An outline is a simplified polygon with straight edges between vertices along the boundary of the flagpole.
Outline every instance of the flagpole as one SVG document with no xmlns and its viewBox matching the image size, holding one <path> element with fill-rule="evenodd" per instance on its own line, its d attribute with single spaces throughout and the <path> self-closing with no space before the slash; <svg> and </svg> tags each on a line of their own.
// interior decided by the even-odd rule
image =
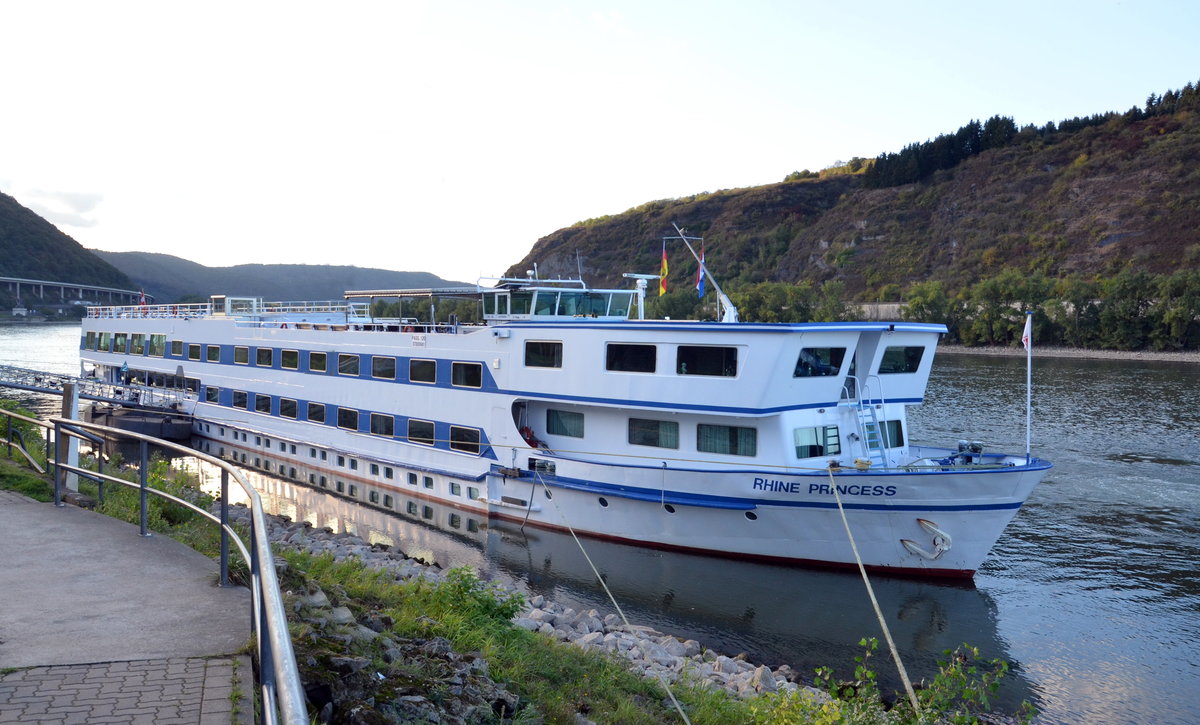
<svg viewBox="0 0 1200 725">
<path fill-rule="evenodd" d="M 1026 311 L 1027 316 L 1022 341 L 1027 353 L 1027 373 L 1026 378 L 1027 390 L 1026 413 L 1026 464 L 1031 463 L 1031 431 L 1032 409 L 1032 379 L 1031 375 L 1032 359 L 1032 311 Z"/>
</svg>

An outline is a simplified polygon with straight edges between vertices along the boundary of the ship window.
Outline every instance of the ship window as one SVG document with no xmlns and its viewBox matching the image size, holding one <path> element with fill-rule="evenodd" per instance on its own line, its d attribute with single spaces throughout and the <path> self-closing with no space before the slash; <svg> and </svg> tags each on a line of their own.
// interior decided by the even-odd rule
<svg viewBox="0 0 1200 725">
<path fill-rule="evenodd" d="M 159 357 L 163 357 L 165 352 L 166 336 L 159 334 L 150 334 L 149 353 L 150 356 Z M 104 338 L 102 332 L 101 345 L 104 345 Z"/>
<path fill-rule="evenodd" d="M 271 395 L 255 394 L 255 411 L 269 414 L 271 411 Z"/>
<path fill-rule="evenodd" d="M 702 452 L 744 456 L 755 456 L 757 452 L 757 431 L 753 428 L 706 424 L 697 424 L 697 450 Z"/>
<path fill-rule="evenodd" d="M 449 491 L 450 495 L 461 496 L 461 483 L 452 480 L 449 484 Z"/>
<path fill-rule="evenodd" d="M 878 372 L 882 374 L 915 373 L 919 368 L 925 348 L 921 346 L 896 346 L 886 348 Z"/>
<path fill-rule="evenodd" d="M 481 435 L 479 429 L 452 425 L 450 428 L 450 448 L 459 451 L 475 454 L 479 454 Z"/>
<path fill-rule="evenodd" d="M 273 367 L 273 348 L 256 348 L 256 365 L 264 367 Z"/>
<path fill-rule="evenodd" d="M 463 387 L 482 388 L 482 364 L 474 362 L 452 362 L 452 385 Z"/>
<path fill-rule="evenodd" d="M 145 351 L 145 335 L 140 333 L 131 335 L 130 346 L 130 353 L 136 355 L 143 355 Z"/>
<path fill-rule="evenodd" d="M 434 479 L 430 476 L 423 476 L 423 487 L 427 489 L 434 489 Z"/>
<path fill-rule="evenodd" d="M 834 376 L 839 374 L 846 351 L 845 347 L 823 347 L 819 348 L 801 348 L 793 373 L 794 377 Z"/>
<path fill-rule="evenodd" d="M 371 432 L 372 434 L 390 437 L 394 435 L 394 419 L 391 415 L 387 415 L 378 413 L 371 413 L 370 420 Z"/>
<path fill-rule="evenodd" d="M 111 332 L 100 332 L 99 337 L 99 344 L 98 351 L 109 352 L 111 348 Z M 163 338 L 165 345 L 165 336 L 157 336 Z"/>
<path fill-rule="evenodd" d="M 220 353 L 221 349 L 219 345 L 208 345 L 206 349 L 207 360 L 210 362 L 219 363 L 220 361 Z"/>
<path fill-rule="evenodd" d="M 797 458 L 808 458 L 839 454 L 841 451 L 838 425 L 799 428 L 794 429 L 793 434 L 795 449 Z"/>
<path fill-rule="evenodd" d="M 126 352 L 127 338 L 127 333 L 115 333 L 113 340 L 113 353 L 122 353 Z"/>
<path fill-rule="evenodd" d="M 584 437 L 584 414 L 576 412 L 548 409 L 546 429 L 548 434 L 580 438 Z"/>
<path fill-rule="evenodd" d="M 184 388 L 193 393 L 199 393 L 200 387 L 200 383 L 199 379 L 191 378 L 184 378 Z"/>
<path fill-rule="evenodd" d="M 417 515 L 418 511 L 418 505 L 413 501 L 407 501 L 406 504 L 406 509 L 407 513 L 413 515 Z"/>
<path fill-rule="evenodd" d="M 665 421 L 645 419 L 630 418 L 628 424 L 628 442 L 633 445 L 651 446 L 663 448 L 678 449 L 679 445 L 678 423 L 673 421 Z"/>
<path fill-rule="evenodd" d="M 95 350 L 96 338 L 96 334 L 93 330 L 86 333 L 84 345 L 84 350 Z"/>
<path fill-rule="evenodd" d="M 358 493 L 358 487 L 354 484 L 350 484 L 348 493 L 350 497 L 357 497 Z"/>
<path fill-rule="evenodd" d="M 394 475 L 394 470 L 390 467 L 384 467 L 384 475 L 385 479 L 393 479 Z"/>
<path fill-rule="evenodd" d="M 534 308 L 534 314 L 539 315 L 551 315 L 555 314 L 558 292 L 542 290 L 536 293 Z"/>
<path fill-rule="evenodd" d="M 368 496 L 369 502 L 374 504 L 378 504 L 379 500 L 379 493 L 374 490 L 370 490 Z"/>
<path fill-rule="evenodd" d="M 297 418 L 298 410 L 297 401 L 293 399 L 280 398 L 279 405 L 279 416 L 293 419 Z"/>
<path fill-rule="evenodd" d="M 246 392 L 240 391 L 234 391 L 232 398 L 232 405 L 236 408 L 246 409 L 248 397 Z"/>
<path fill-rule="evenodd" d="M 888 447 L 901 447 L 905 445 L 904 439 L 902 422 L 899 420 L 888 420 L 881 422 L 885 436 L 885 445 Z"/>
<path fill-rule="evenodd" d="M 183 342 L 178 340 L 172 340 L 171 343 L 171 356 L 181 357 L 183 354 Z"/>
<path fill-rule="evenodd" d="M 468 497 L 472 500 L 479 500 L 479 489 L 475 487 L 468 486 Z"/>
<path fill-rule="evenodd" d="M 510 314 L 515 315 L 527 315 L 530 313 L 533 293 L 526 291 L 520 291 L 518 292 L 513 292 L 510 297 Z"/>
<path fill-rule="evenodd" d="M 448 518 L 448 522 L 451 527 L 456 529 L 461 527 L 461 515 L 455 513 L 451 513 Z"/>
<path fill-rule="evenodd" d="M 201 359 L 201 344 L 188 344 L 188 359 L 197 361 Z"/>
<path fill-rule="evenodd" d="M 389 379 L 395 379 L 396 375 L 396 361 L 394 357 L 376 356 L 372 356 L 372 375 L 374 378 Z"/>
<path fill-rule="evenodd" d="M 434 511 L 433 507 L 425 504 L 422 508 L 422 517 L 426 519 L 433 519 L 434 515 Z"/>
<path fill-rule="evenodd" d="M 391 495 L 385 494 L 383 498 L 384 506 L 389 509 L 394 508 L 393 502 L 393 498 Z"/>
<path fill-rule="evenodd" d="M 205 389 L 205 396 L 206 402 L 215 403 L 219 403 L 219 387 L 207 386 Z"/>
<path fill-rule="evenodd" d="M 309 402 L 307 405 L 307 420 L 311 422 L 324 423 L 325 421 L 325 405 L 321 403 Z"/>
<path fill-rule="evenodd" d="M 562 368 L 562 342 L 540 341 L 527 341 L 525 345 L 525 365 L 531 367 Z"/>
<path fill-rule="evenodd" d="M 309 352 L 309 372 L 326 372 L 327 368 L 327 354 L 323 352 Z"/>
<path fill-rule="evenodd" d="M 407 483 L 410 485 L 416 486 L 418 482 L 418 477 L 416 473 L 412 472 L 407 472 Z"/>
<path fill-rule="evenodd" d="M 695 346 L 680 345 L 677 351 L 677 373 L 681 375 L 699 375 L 733 377 L 737 375 L 737 349 L 733 347 Z"/>
<path fill-rule="evenodd" d="M 434 360 L 412 359 L 409 366 L 409 379 L 411 382 L 436 383 L 436 363 Z"/>
<path fill-rule="evenodd" d="M 338 374 L 343 375 L 355 376 L 359 375 L 359 356 L 355 354 L 338 354 Z"/>
<path fill-rule="evenodd" d="M 606 369 L 610 371 L 654 373 L 656 369 L 656 347 L 651 345 L 608 343 L 606 354 Z"/>
<path fill-rule="evenodd" d="M 295 350 L 281 350 L 280 368 L 294 370 L 298 369 L 298 363 L 299 353 Z"/>
<path fill-rule="evenodd" d="M 335 485 L 336 490 L 339 494 L 344 492 L 344 482 L 340 480 L 336 480 Z"/>
<path fill-rule="evenodd" d="M 235 346 L 234 351 L 234 362 L 237 364 L 248 364 L 249 356 L 248 347 L 242 346 Z"/>
<path fill-rule="evenodd" d="M 433 445 L 435 432 L 433 422 L 429 421 L 414 419 L 410 419 L 408 422 L 407 436 L 410 442 L 428 445 Z"/>
<path fill-rule="evenodd" d="M 337 412 L 337 423 L 338 427 L 350 430 L 357 431 L 359 414 L 356 409 L 338 407 Z"/>
</svg>

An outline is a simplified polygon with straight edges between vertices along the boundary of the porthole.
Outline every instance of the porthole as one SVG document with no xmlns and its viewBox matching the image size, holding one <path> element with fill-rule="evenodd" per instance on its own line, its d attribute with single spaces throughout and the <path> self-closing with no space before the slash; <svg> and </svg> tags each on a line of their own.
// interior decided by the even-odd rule
<svg viewBox="0 0 1200 725">
<path fill-rule="evenodd" d="M 747 519 L 751 521 L 757 520 L 757 514 L 752 511 L 746 511 L 744 514 Z"/>
<path fill-rule="evenodd" d="M 671 514 L 675 513 L 675 509 L 673 505 L 669 504 L 665 504 L 663 507 L 666 512 Z"/>
<path fill-rule="evenodd" d="M 598 499 L 599 503 L 602 507 L 608 507 L 609 505 L 607 499 L 603 497 L 599 497 Z"/>
</svg>

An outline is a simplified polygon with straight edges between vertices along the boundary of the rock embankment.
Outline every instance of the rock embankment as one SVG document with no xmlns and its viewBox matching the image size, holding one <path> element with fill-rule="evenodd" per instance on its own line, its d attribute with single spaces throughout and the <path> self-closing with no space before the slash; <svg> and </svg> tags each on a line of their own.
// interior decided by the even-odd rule
<svg viewBox="0 0 1200 725">
<path fill-rule="evenodd" d="M 648 627 L 624 623 L 617 615 L 592 609 L 580 613 L 539 596 L 528 599 L 525 609 L 514 618 L 513 625 L 589 650 L 600 650 L 625 659 L 641 675 L 674 683 L 684 679 L 744 697 L 781 691 L 807 690 L 816 699 L 827 699 L 827 694 L 803 684 L 796 672 L 786 665 L 774 669 L 748 661 L 744 655 L 731 657 L 714 652 L 695 640 L 683 640 Z M 477 656 L 454 654 L 446 640 L 402 641 L 387 634 L 389 624 L 374 616 L 368 621 L 356 621 L 349 608 L 333 606 L 324 592 L 316 591 L 286 593 L 286 601 L 313 639 L 345 643 L 368 641 L 392 663 L 414 655 L 426 660 L 430 655 L 442 658 L 440 670 L 451 679 L 455 694 L 450 712 L 440 713 L 450 721 L 469 721 L 480 708 L 489 708 L 497 714 L 513 712 L 517 698 L 487 677 L 487 663 Z M 308 523 L 267 516 L 271 543 L 315 555 L 330 554 L 337 562 L 353 557 L 371 569 L 389 571 L 399 582 L 419 578 L 436 583 L 444 578 L 444 571 L 436 564 L 429 564 L 382 545 L 372 545 L 355 535 L 314 528 Z M 360 686 L 353 685 L 354 675 L 368 669 L 369 658 L 349 652 L 328 656 L 326 664 L 343 674 L 342 681 L 351 683 L 346 693 L 314 693 L 342 710 L 352 701 L 366 702 Z M 417 687 L 399 696 L 412 715 L 426 715 L 434 705 L 417 693 Z M 249 513 L 243 506 L 231 509 L 231 520 L 248 523 Z M 384 673 L 363 673 L 382 681 L 388 679 Z M 511 591 L 498 582 L 493 585 Z"/>
</svg>

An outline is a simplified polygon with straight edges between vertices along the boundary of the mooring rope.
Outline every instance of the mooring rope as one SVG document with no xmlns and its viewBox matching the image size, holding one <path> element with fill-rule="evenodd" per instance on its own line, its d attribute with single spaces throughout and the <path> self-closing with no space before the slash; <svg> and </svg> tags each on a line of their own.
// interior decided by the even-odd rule
<svg viewBox="0 0 1200 725">
<path fill-rule="evenodd" d="M 605 581 L 601 575 L 566 517 L 558 506 L 547 485 L 539 472 L 534 471 L 535 476 L 546 492 L 547 496 L 559 517 L 568 530 L 603 589 L 626 627 L 627 631 L 631 631 L 632 626 Z M 674 707 L 686 725 L 691 725 L 690 721 L 665 678 L 660 673 L 655 672 L 656 677 L 667 694 Z"/>
<path fill-rule="evenodd" d="M 833 466 L 829 466 L 828 473 L 831 487 L 834 493 L 840 515 L 860 573 L 868 593 L 873 608 L 904 686 L 911 705 L 918 720 L 921 721 L 921 710 L 913 687 L 896 647 L 889 628 L 886 623 L 859 553 L 845 513 L 833 474 Z"/>
</svg>

